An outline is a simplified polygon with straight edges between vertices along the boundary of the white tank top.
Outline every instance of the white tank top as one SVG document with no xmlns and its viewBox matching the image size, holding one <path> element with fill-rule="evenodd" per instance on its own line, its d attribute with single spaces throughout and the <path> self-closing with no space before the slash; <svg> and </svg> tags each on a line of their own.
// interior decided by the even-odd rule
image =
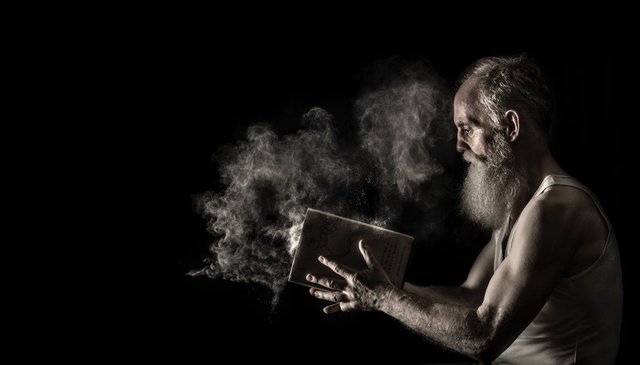
<svg viewBox="0 0 640 365">
<path fill-rule="evenodd" d="M 543 181 L 535 193 L 534 197 L 543 193 L 549 186 L 556 185 L 572 186 L 588 194 L 599 211 L 607 225 L 608 233 L 604 248 L 598 259 L 592 265 L 576 275 L 560 279 L 544 306 L 535 318 L 513 343 L 495 360 L 494 364 L 614 364 L 617 355 L 622 315 L 622 285 L 620 261 L 617 240 L 610 223 L 594 194 L 576 180 L 568 176 L 549 175 Z M 511 240 L 511 222 L 507 221 L 497 236 L 503 238 L 497 241 L 494 268 L 494 272 L 505 256 Z"/>
</svg>

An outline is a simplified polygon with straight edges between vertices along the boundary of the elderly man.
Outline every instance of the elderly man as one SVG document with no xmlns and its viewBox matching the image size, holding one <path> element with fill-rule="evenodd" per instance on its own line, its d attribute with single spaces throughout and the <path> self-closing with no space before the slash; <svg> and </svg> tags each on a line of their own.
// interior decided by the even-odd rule
<svg viewBox="0 0 640 365">
<path fill-rule="evenodd" d="M 511 58 L 484 58 L 477 61 L 463 77 L 454 101 L 454 123 L 457 130 L 457 148 L 469 165 L 462 192 L 462 206 L 471 219 L 494 230 L 490 241 L 478 256 L 465 282 L 459 287 L 420 287 L 407 283 L 403 290 L 390 284 L 387 276 L 362 241 L 359 247 L 368 268 L 360 272 L 322 256 L 319 260 L 345 279 L 340 281 L 309 274 L 307 280 L 325 286 L 327 290 L 311 289 L 311 294 L 321 299 L 336 302 L 324 308 L 325 313 L 358 310 L 378 310 L 396 318 L 431 341 L 484 362 L 527 364 L 612 364 L 615 360 L 618 346 L 622 311 L 622 288 L 620 262 L 616 238 L 608 219 L 594 194 L 564 171 L 552 155 L 547 145 L 551 106 L 549 92 L 538 67 L 525 56 Z"/>
</svg>

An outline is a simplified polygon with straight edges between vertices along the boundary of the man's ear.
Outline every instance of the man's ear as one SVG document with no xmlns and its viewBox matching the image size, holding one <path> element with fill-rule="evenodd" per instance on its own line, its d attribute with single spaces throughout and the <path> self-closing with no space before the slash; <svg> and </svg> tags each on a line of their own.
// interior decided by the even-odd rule
<svg viewBox="0 0 640 365">
<path fill-rule="evenodd" d="M 505 112 L 505 117 L 507 121 L 507 127 L 506 131 L 507 135 L 507 140 L 510 142 L 514 142 L 518 138 L 520 130 L 520 121 L 519 114 L 515 110 L 511 109 Z"/>
</svg>

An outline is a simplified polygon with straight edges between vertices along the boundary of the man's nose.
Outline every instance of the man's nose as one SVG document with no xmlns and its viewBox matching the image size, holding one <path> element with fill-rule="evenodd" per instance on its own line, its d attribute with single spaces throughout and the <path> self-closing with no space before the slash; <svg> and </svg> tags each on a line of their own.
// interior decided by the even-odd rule
<svg viewBox="0 0 640 365">
<path fill-rule="evenodd" d="M 469 146 L 467 144 L 461 137 L 460 132 L 458 132 L 456 146 L 456 148 L 459 153 L 463 153 L 467 150 L 469 150 Z"/>
</svg>

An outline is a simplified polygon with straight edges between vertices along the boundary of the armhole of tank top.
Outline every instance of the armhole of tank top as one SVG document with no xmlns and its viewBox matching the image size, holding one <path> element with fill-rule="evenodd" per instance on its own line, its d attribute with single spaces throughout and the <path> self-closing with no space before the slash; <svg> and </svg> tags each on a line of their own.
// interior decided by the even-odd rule
<svg viewBox="0 0 640 365">
<path fill-rule="evenodd" d="M 570 281 L 575 280 L 587 274 L 597 267 L 597 266 L 603 258 L 611 243 L 612 231 L 612 227 L 600 204 L 591 191 L 576 180 L 569 176 L 561 176 L 565 177 L 573 183 L 564 183 L 560 181 L 554 184 L 547 186 L 547 188 L 553 186 L 553 185 L 568 186 L 581 190 L 588 196 L 597 210 L 607 229 L 607 233 L 604 246 L 597 259 L 593 263 L 583 270 L 569 277 L 562 277 L 558 280 L 565 281 Z"/>
</svg>

